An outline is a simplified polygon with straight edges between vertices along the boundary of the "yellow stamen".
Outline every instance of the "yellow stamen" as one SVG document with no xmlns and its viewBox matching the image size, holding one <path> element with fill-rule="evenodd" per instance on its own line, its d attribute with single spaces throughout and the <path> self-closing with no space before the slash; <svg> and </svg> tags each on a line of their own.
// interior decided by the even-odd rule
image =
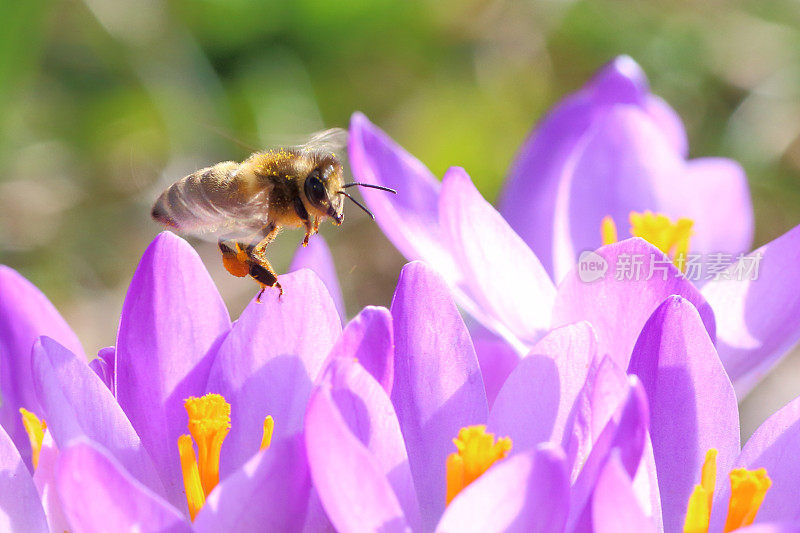
<svg viewBox="0 0 800 533">
<path fill-rule="evenodd" d="M 188 435 L 181 435 L 178 439 L 178 445 L 182 472 L 188 507 L 192 522 L 205 502 L 205 496 L 201 482 L 198 465 L 191 437 Z"/>
<path fill-rule="evenodd" d="M 701 485 L 709 494 L 709 507 L 713 496 L 716 481 L 716 460 L 718 453 L 717 449 L 708 449 L 706 456 L 701 472 Z"/>
<path fill-rule="evenodd" d="M 709 525 L 711 509 L 716 479 L 716 458 L 718 453 L 716 449 L 708 449 L 701 473 L 701 483 L 695 487 L 690 497 L 684 525 L 684 533 L 707 533 Z"/>
<path fill-rule="evenodd" d="M 33 413 L 21 407 L 19 411 L 21 415 L 24 428 L 28 436 L 32 452 L 32 462 L 35 470 L 38 466 L 39 458 L 42 446 L 45 431 L 47 427 L 45 421 L 40 419 Z"/>
<path fill-rule="evenodd" d="M 771 482 L 765 469 L 751 470 L 740 468 L 732 470 L 729 475 L 731 482 L 731 495 L 728 506 L 728 511 L 724 531 L 726 533 L 752 524 L 770 486 Z M 710 516 L 716 476 L 716 462 L 717 450 L 711 448 L 707 453 L 701 476 L 701 483 L 695 487 L 689 499 L 686 517 L 684 525 L 684 533 L 707 533 L 709 528 Z"/>
<path fill-rule="evenodd" d="M 219 482 L 219 467 L 222 445 L 231 427 L 231 407 L 221 395 L 210 393 L 200 398 L 190 397 L 183 402 L 189 418 L 188 427 L 191 435 L 183 435 L 178 438 L 178 445 L 187 503 L 192 521 L 203 506 L 206 498 Z M 267 450 L 271 443 L 274 426 L 273 416 L 267 416 L 264 421 L 261 450 Z M 194 454 L 193 439 L 197 446 L 199 458 Z"/>
<path fill-rule="evenodd" d="M 459 432 L 457 438 L 453 439 L 457 452 L 450 454 L 447 459 L 446 466 L 446 480 L 447 484 L 446 503 L 449 504 L 457 494 L 486 471 L 496 462 L 506 457 L 512 446 L 511 438 L 506 437 L 495 440 L 495 434 L 487 433 L 485 425 L 463 427 Z"/>
<path fill-rule="evenodd" d="M 230 406 L 220 394 L 207 394 L 201 398 L 189 397 L 184 403 L 189 419 L 188 427 L 192 437 L 197 445 L 199 458 L 198 463 L 199 473 L 204 493 L 208 495 L 219 482 L 219 462 L 222 444 L 230 429 Z"/>
<path fill-rule="evenodd" d="M 602 244 L 604 245 L 613 244 L 618 242 L 618 238 L 617 229 L 615 223 L 613 219 L 610 215 L 608 215 L 602 219 L 601 224 L 601 228 Z"/>
<path fill-rule="evenodd" d="M 711 507 L 708 503 L 709 497 L 701 485 L 696 485 L 689 499 L 683 530 L 684 533 L 707 533 L 709 528 Z"/>
<path fill-rule="evenodd" d="M 631 226 L 630 234 L 635 237 L 641 237 L 655 246 L 671 258 L 673 262 L 681 271 L 685 271 L 690 239 L 692 233 L 693 221 L 687 218 L 680 218 L 674 223 L 665 215 L 646 211 L 642 213 L 632 211 L 629 216 Z M 618 242 L 617 226 L 610 215 L 603 218 L 601 222 L 601 236 L 603 245 L 612 244 Z"/>
<path fill-rule="evenodd" d="M 264 421 L 263 428 L 263 432 L 262 441 L 260 446 L 260 450 L 266 450 L 270 447 L 273 433 L 274 429 L 274 421 L 272 416 L 267 416 Z"/>
<path fill-rule="evenodd" d="M 741 468 L 730 471 L 731 489 L 731 494 L 724 531 L 726 533 L 752 524 L 770 486 L 771 482 L 765 469 L 749 470 Z"/>
<path fill-rule="evenodd" d="M 646 240 L 670 257 L 678 268 L 684 271 L 689 248 L 689 242 L 692 232 L 693 220 L 686 218 L 680 218 L 674 223 L 664 214 L 655 214 L 649 211 L 643 213 L 631 212 L 630 217 L 631 226 L 630 231 L 632 236 L 640 237 Z"/>
</svg>

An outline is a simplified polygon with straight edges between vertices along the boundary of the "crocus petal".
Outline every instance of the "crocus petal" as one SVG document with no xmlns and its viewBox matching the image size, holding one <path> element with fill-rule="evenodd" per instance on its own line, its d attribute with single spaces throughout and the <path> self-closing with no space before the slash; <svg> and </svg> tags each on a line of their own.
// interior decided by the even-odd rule
<svg viewBox="0 0 800 533">
<path fill-rule="evenodd" d="M 684 168 L 685 178 L 682 182 L 684 186 L 683 194 L 673 193 L 668 201 L 674 205 L 664 208 L 668 213 L 693 219 L 692 236 L 690 242 L 690 253 L 707 254 L 725 253 L 736 254 L 750 250 L 753 236 L 753 211 L 747 179 L 743 168 L 735 161 L 722 158 L 702 158 L 689 161 Z"/>
<path fill-rule="evenodd" d="M 4 429 L 0 426 L 0 531 L 49 532 L 47 522 L 38 493 L 27 467 L 23 461 L 14 443 Z"/>
<path fill-rule="evenodd" d="M 649 84 L 643 69 L 628 55 L 620 55 L 611 60 L 594 75 L 587 85 L 586 90 L 592 93 L 597 104 L 612 104 L 629 103 L 640 104 L 648 94 Z"/>
<path fill-rule="evenodd" d="M 51 533 L 52 532 L 69 531 L 70 527 L 63 512 L 63 507 L 57 491 L 56 482 L 56 471 L 59 455 L 57 447 L 50 431 L 45 431 L 40 451 L 38 464 L 33 476 L 33 480 L 41 499 L 41 504 L 44 510 Z"/>
<path fill-rule="evenodd" d="M 598 336 L 598 352 L 609 354 L 621 368 L 626 368 L 634 345 L 642 327 L 655 309 L 668 295 L 680 295 L 696 306 L 713 341 L 715 336 L 714 315 L 710 306 L 691 282 L 684 277 L 679 272 L 660 251 L 642 239 L 632 238 L 618 243 L 602 247 L 594 253 L 599 256 L 596 261 L 605 262 L 608 269 L 602 278 L 591 281 L 582 281 L 581 265 L 575 268 L 560 285 L 553 312 L 553 326 L 585 320 L 593 325 Z M 638 256 L 641 274 L 633 279 L 616 279 L 619 273 L 633 272 L 627 268 L 635 262 Z M 651 259 L 657 262 L 651 271 Z"/>
<path fill-rule="evenodd" d="M 639 505 L 632 487 L 632 480 L 622 465 L 617 452 L 612 454 L 599 475 L 592 499 L 592 508 L 593 530 L 597 533 L 613 533 L 621 531 L 632 531 L 644 533 L 655 533 L 657 530 L 653 522 L 648 519 Z"/>
<path fill-rule="evenodd" d="M 486 392 L 487 400 L 491 407 L 509 375 L 516 368 L 520 361 L 520 353 L 504 339 L 482 325 L 476 321 L 472 321 L 468 326 L 476 354 L 478 358 Z"/>
<path fill-rule="evenodd" d="M 648 432 L 645 441 L 645 445 L 639 467 L 633 478 L 633 487 L 634 495 L 637 499 L 639 505 L 645 515 L 656 527 L 658 531 L 664 531 L 660 491 L 658 486 L 657 471 L 651 438 Z"/>
<path fill-rule="evenodd" d="M 783 522 L 781 523 L 763 523 L 757 524 L 737 530 L 737 533 L 800 533 L 800 523 Z"/>
<path fill-rule="evenodd" d="M 278 278 L 285 293 L 279 297 L 276 290 L 265 293 L 261 302 L 252 301 L 244 311 L 220 347 L 209 377 L 207 391 L 221 394 L 231 405 L 231 430 L 226 439 L 221 460 L 223 475 L 240 467 L 260 448 L 264 418 L 269 414 L 275 420 L 273 441 L 292 436 L 302 431 L 306 406 L 312 387 L 334 343 L 341 332 L 341 322 L 330 295 L 321 280 L 312 271 L 305 269 Z M 309 309 L 313 310 L 313 317 L 309 317 Z"/>
<path fill-rule="evenodd" d="M 555 264 L 557 280 L 572 267 L 581 251 L 594 249 L 601 243 L 600 232 L 601 222 L 605 216 L 611 216 L 618 227 L 628 229 L 629 212 L 646 210 L 661 211 L 665 187 L 683 178 L 683 161 L 665 140 L 663 135 L 647 114 L 638 107 L 618 105 L 608 110 L 594 125 L 583 141 L 561 183 L 556 201 L 555 222 Z"/>
<path fill-rule="evenodd" d="M 452 440 L 463 426 L 486 423 L 488 408 L 478 362 L 466 327 L 441 277 L 423 262 L 413 262 L 403 267 L 391 307 L 395 330 L 395 374 L 392 397 L 406 444 L 423 517 L 423 527 L 433 528 L 445 506 L 445 463 L 447 455 L 454 450 Z"/>
<path fill-rule="evenodd" d="M 641 104 L 647 90 L 647 81 L 641 69 L 630 57 L 620 56 L 601 69 L 586 88 L 568 97 L 550 112 L 522 145 L 511 168 L 506 187 L 501 197 L 500 210 L 511 225 L 532 249 L 548 271 L 553 275 L 553 244 L 555 207 L 559 184 L 577 146 L 592 124 L 615 104 Z"/>
<path fill-rule="evenodd" d="M 56 339 L 77 354 L 84 354 L 83 349 L 75 334 L 43 293 L 27 280 L 11 268 L 0 264 L 0 392 L 2 399 L 0 406 L 0 425 L 6 429 L 26 462 L 30 462 L 31 451 L 19 411 L 21 407 L 38 414 L 39 408 L 32 385 L 31 366 L 31 350 L 36 339 L 43 334 Z"/>
<path fill-rule="evenodd" d="M 89 362 L 89 366 L 98 376 L 115 396 L 115 366 L 116 352 L 115 347 L 107 347 L 98 351 L 97 357 Z"/>
<path fill-rule="evenodd" d="M 288 271 L 291 272 L 305 268 L 312 270 L 319 276 L 328 290 L 336 306 L 337 311 L 344 322 L 345 318 L 345 310 L 343 298 L 330 249 L 322 236 L 318 234 L 310 239 L 307 247 L 299 246 L 296 251 Z"/>
<path fill-rule="evenodd" d="M 105 448 L 113 456 L 135 477 L 156 492 L 163 494 L 164 488 L 151 458 L 128 419 L 107 387 L 83 360 L 53 340 L 43 336 L 34 346 L 32 363 L 35 390 L 43 409 L 43 416 L 58 447 L 62 448 L 71 440 L 82 437 L 92 440 Z"/>
<path fill-rule="evenodd" d="M 674 109 L 665 101 L 661 98 L 652 94 L 648 94 L 644 99 L 643 108 L 654 122 L 675 151 L 684 158 L 688 155 L 688 138 L 683 124 L 680 118 Z"/>
<path fill-rule="evenodd" d="M 681 297 L 674 296 L 665 300 L 653 314 L 644 327 L 634 349 L 628 373 L 638 375 L 647 392 L 651 415 L 650 430 L 662 503 L 665 531 L 678 530 L 682 527 L 686 506 L 694 486 L 698 483 L 707 451 L 712 448 L 718 449 L 717 466 L 718 472 L 728 472 L 739 452 L 739 425 L 737 403 L 733 389 L 698 313 L 693 305 Z M 727 482 L 724 475 L 717 477 L 717 485 L 720 489 Z"/>
<path fill-rule="evenodd" d="M 519 150 L 501 199 L 501 211 L 511 225 L 536 253 L 549 273 L 558 282 L 574 263 L 575 254 L 584 249 L 594 249 L 599 243 L 599 228 L 602 217 L 610 213 L 618 224 L 627 222 L 628 211 L 632 205 L 657 210 L 666 199 L 677 195 L 664 188 L 678 177 L 689 183 L 682 164 L 687 152 L 686 134 L 679 117 L 663 100 L 648 93 L 647 80 L 641 68 L 629 56 L 619 56 L 607 65 L 580 91 L 564 99 L 545 119 Z M 610 207 L 613 211 L 600 214 L 598 210 Z M 611 199 L 611 203 L 597 199 Z"/>
<path fill-rule="evenodd" d="M 739 253 L 749 248 L 753 230 L 753 216 L 746 176 L 740 165 L 733 161 L 720 158 L 707 158 L 686 162 L 664 138 L 664 133 L 648 114 L 639 107 L 618 105 L 598 120 L 574 155 L 559 189 L 554 218 L 555 224 L 556 277 L 574 264 L 578 252 L 596 247 L 600 241 L 600 228 L 603 217 L 611 216 L 621 231 L 627 231 L 630 212 L 649 210 L 664 213 L 672 218 L 687 217 L 694 221 L 690 252 L 703 254 L 718 253 Z"/>
<path fill-rule="evenodd" d="M 315 532 L 320 531 L 333 532 L 335 530 L 320 500 L 318 492 L 312 487 L 308 502 L 306 514 L 306 519 L 303 528 L 303 532 Z"/>
<path fill-rule="evenodd" d="M 796 398 L 767 419 L 754 433 L 744 447 L 737 463 L 749 469 L 765 468 L 772 482 L 772 486 L 758 511 L 758 521 L 777 521 L 800 516 L 800 502 L 797 497 L 800 487 L 800 464 L 797 460 L 797 451 L 800 447 L 800 398 Z M 726 486 L 716 501 L 726 501 L 730 488 Z"/>
<path fill-rule="evenodd" d="M 498 435 L 511 437 L 515 451 L 522 451 L 544 441 L 560 442 L 576 397 L 586 381 L 589 368 L 596 354 L 596 337 L 591 326 L 585 322 L 556 329 L 541 340 L 519 364 L 506 381 L 493 406 L 489 417 L 488 428 Z"/>
<path fill-rule="evenodd" d="M 587 371 L 586 381 L 576 397 L 567 421 L 562 441 L 562 445 L 572 466 L 571 481 L 574 482 L 584 465 L 596 442 L 629 393 L 628 378 L 624 370 L 620 369 L 609 356 L 594 358 Z"/>
<path fill-rule="evenodd" d="M 126 531 L 191 532 L 191 526 L 178 511 L 127 473 L 116 460 L 91 442 L 79 440 L 62 449 L 56 477 L 57 489 L 73 532 L 86 533 L 112 531 Z"/>
<path fill-rule="evenodd" d="M 608 356 L 602 358 L 592 378 L 589 399 L 589 403 L 591 411 L 591 428 L 592 442 L 594 443 L 617 411 L 621 403 L 629 393 L 627 384 L 628 378 L 625 372 Z"/>
<path fill-rule="evenodd" d="M 749 248 L 753 229 L 753 216 L 746 176 L 740 165 L 733 161 L 720 158 L 706 158 L 688 162 L 667 142 L 658 124 L 640 107 L 618 105 L 599 118 L 576 152 L 559 188 L 554 218 L 555 224 L 556 277 L 574 264 L 576 256 L 580 251 L 594 248 L 599 244 L 601 220 L 610 215 L 622 231 L 627 231 L 630 212 L 649 210 L 663 213 L 672 218 L 689 217 L 694 223 L 690 249 L 691 253 L 739 253 Z"/>
<path fill-rule="evenodd" d="M 565 429 L 563 445 L 568 452 L 568 459 L 572 466 L 571 480 L 576 481 L 594 448 L 595 443 L 599 441 L 610 422 L 614 425 L 620 416 L 619 407 L 631 393 L 627 374 L 621 369 L 609 357 L 605 356 L 600 361 L 596 358 L 589 368 L 586 382 L 577 397 Z M 651 440 L 648 433 L 645 437 L 639 465 L 633 478 L 633 490 L 639 506 L 645 512 L 646 516 L 660 526 L 661 520 L 661 505 Z"/>
<path fill-rule="evenodd" d="M 212 349 L 219 338 L 229 330 L 230 323 L 226 308 L 200 258 L 188 243 L 168 232 L 162 232 L 147 248 L 132 279 L 123 306 L 117 340 L 116 362 L 117 398 L 151 456 L 162 478 L 171 502 L 177 505 L 181 504 L 183 484 L 176 448 L 178 435 L 186 432 L 187 420 L 183 399 L 203 394 L 213 356 Z"/>
<path fill-rule="evenodd" d="M 443 532 L 472 532 L 479 533 L 502 532 L 543 532 L 562 531 L 566 520 L 569 503 L 569 483 L 563 452 L 549 445 L 543 445 L 538 448 L 522 453 L 498 463 L 461 491 L 447 508 L 436 531 Z"/>
<path fill-rule="evenodd" d="M 310 488 L 310 481 L 302 438 L 297 437 L 276 443 L 267 450 L 258 453 L 240 468 L 221 481 L 211 493 L 194 521 L 194 529 L 197 533 L 226 531 L 247 532 L 278 531 L 301 531 L 305 518 Z"/>
<path fill-rule="evenodd" d="M 479 315 L 488 314 L 524 343 L 532 345 L 549 326 L 552 304 L 555 297 L 555 288 L 547 273 L 531 250 L 502 217 L 479 193 L 464 170 L 455 166 L 445 174 L 439 201 L 440 221 L 444 236 L 463 275 L 464 281 L 462 290 L 472 298 L 476 307 L 484 312 Z M 491 322 L 488 327 L 495 329 Z"/>
<path fill-rule="evenodd" d="M 389 187 L 397 191 L 397 195 L 362 187 L 360 193 L 375 216 L 375 220 L 389 240 L 410 260 L 423 259 L 441 272 L 449 273 L 455 282 L 458 272 L 446 248 L 442 248 L 443 236 L 439 227 L 438 206 L 440 183 L 424 165 L 392 140 L 388 135 L 375 126 L 362 113 L 354 113 L 351 118 L 348 143 L 348 153 L 353 174 L 357 181 Z"/>
<path fill-rule="evenodd" d="M 730 266 L 719 281 L 711 281 L 703 287 L 702 293 L 714 309 L 718 325 L 717 350 L 741 398 L 800 338 L 800 293 L 797 282 L 800 278 L 800 225 L 778 238 L 763 246 Z M 754 264 L 757 269 L 755 279 L 750 280 Z"/>
<path fill-rule="evenodd" d="M 366 448 L 370 452 L 376 463 L 388 480 L 408 522 L 413 526 L 419 524 L 419 509 L 414 484 L 409 466 L 406 448 L 394 408 L 388 395 L 367 371 L 353 359 L 333 358 L 330 363 L 320 385 L 333 400 L 340 415 L 350 430 Z"/>
<path fill-rule="evenodd" d="M 320 388 L 309 401 L 306 423 L 306 443 L 311 476 L 326 511 L 336 529 L 344 533 L 366 531 L 405 531 L 408 527 L 401 506 L 385 474 L 375 458 L 349 429 L 329 392 Z"/>
<path fill-rule="evenodd" d="M 646 394 L 640 382 L 635 376 L 631 376 L 625 387 L 625 398 L 596 441 L 572 488 L 571 501 L 567 530 L 584 530 L 591 522 L 592 495 L 600 474 L 612 453 L 617 453 L 621 463 L 629 477 L 634 476 L 640 464 L 648 433 L 649 419 Z"/>
<path fill-rule="evenodd" d="M 387 393 L 391 394 L 394 372 L 394 347 L 392 318 L 388 309 L 381 307 L 367 306 L 346 325 L 336 345 L 331 352 L 332 356 L 350 358 L 357 360 L 381 385 Z"/>
</svg>

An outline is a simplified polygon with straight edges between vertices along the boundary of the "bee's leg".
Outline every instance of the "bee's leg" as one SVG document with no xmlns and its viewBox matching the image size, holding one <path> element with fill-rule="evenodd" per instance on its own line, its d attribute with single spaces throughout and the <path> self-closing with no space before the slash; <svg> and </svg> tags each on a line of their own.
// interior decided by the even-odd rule
<svg viewBox="0 0 800 533">
<path fill-rule="evenodd" d="M 310 236 L 314 235 L 318 233 L 319 225 L 319 218 L 315 217 L 311 221 L 311 219 L 305 221 L 306 231 L 304 238 L 302 243 L 304 247 L 308 245 L 309 240 Z"/>
<path fill-rule="evenodd" d="M 302 242 L 302 246 L 306 247 L 309 241 L 309 237 L 315 233 L 314 226 L 310 218 L 309 214 L 300 197 L 295 197 L 294 204 L 294 209 L 296 214 L 303 222 L 306 228 L 306 233 Z"/>
<path fill-rule="evenodd" d="M 280 292 L 278 296 L 282 296 L 283 290 L 280 284 L 277 280 L 277 275 L 266 257 L 265 250 L 266 246 L 277 236 L 279 230 L 276 226 L 271 224 L 262 229 L 259 235 L 250 245 L 246 247 L 245 251 L 249 259 L 249 269 L 248 273 L 252 277 L 261 285 L 262 289 L 257 298 L 258 302 L 265 288 L 274 286 L 278 288 Z"/>
<path fill-rule="evenodd" d="M 234 240 L 221 237 L 217 243 L 222 253 L 223 266 L 231 274 L 237 277 L 243 277 L 248 275 L 250 263 L 249 258 L 245 251 L 245 246 L 241 243 Z"/>
<path fill-rule="evenodd" d="M 315 233 L 312 225 L 308 222 L 306 222 L 306 232 L 302 242 L 302 246 L 307 247 L 308 245 L 310 236 L 314 234 Z"/>
<path fill-rule="evenodd" d="M 283 290 L 280 284 L 277 280 L 277 277 L 271 266 L 267 261 L 266 264 L 261 264 L 254 262 L 250 264 L 249 273 L 261 286 L 261 289 L 257 297 L 257 301 L 259 302 L 266 288 L 276 286 L 279 290 L 279 297 L 283 295 Z"/>
</svg>

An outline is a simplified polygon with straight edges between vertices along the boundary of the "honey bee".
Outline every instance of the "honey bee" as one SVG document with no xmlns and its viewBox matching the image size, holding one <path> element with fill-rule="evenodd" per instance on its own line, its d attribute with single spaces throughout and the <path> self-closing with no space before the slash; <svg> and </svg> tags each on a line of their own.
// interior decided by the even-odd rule
<svg viewBox="0 0 800 533">
<path fill-rule="evenodd" d="M 260 286 L 258 302 L 267 287 L 276 287 L 283 294 L 277 275 L 265 255 L 265 249 L 284 227 L 305 227 L 304 247 L 312 235 L 317 233 L 321 222 L 329 217 L 338 227 L 343 221 L 344 198 L 348 198 L 374 219 L 374 215 L 344 190 L 353 185 L 374 188 L 397 194 L 393 189 L 365 183 L 344 183 L 344 166 L 336 153 L 345 146 L 347 131 L 336 128 L 317 133 L 304 145 L 279 148 L 254 153 L 242 163 L 227 161 L 197 171 L 177 181 L 164 191 L 155 202 L 151 214 L 155 220 L 180 232 L 205 237 L 211 235 L 217 238 L 224 266 L 228 272 L 237 277 L 251 276 Z"/>
</svg>

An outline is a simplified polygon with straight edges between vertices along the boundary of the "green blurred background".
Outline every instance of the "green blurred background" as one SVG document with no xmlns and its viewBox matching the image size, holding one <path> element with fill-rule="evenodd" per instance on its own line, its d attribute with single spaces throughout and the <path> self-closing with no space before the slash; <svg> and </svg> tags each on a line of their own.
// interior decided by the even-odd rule
<svg viewBox="0 0 800 533">
<path fill-rule="evenodd" d="M 692 156 L 723 155 L 742 161 L 750 178 L 757 219 L 756 245 L 766 242 L 800 222 L 800 5 L 796 0 L 691 2 L 683 1 L 374 1 L 138 0 L 5 0 L 0 3 L 0 161 L 0 261 L 19 270 L 47 294 L 78 333 L 88 353 L 113 343 L 124 293 L 140 255 L 159 229 L 149 218 L 150 204 L 166 184 L 196 169 L 223 160 L 245 158 L 252 150 L 328 127 L 347 125 L 351 112 L 361 110 L 440 176 L 449 165 L 464 165 L 487 199 L 496 197 L 511 159 L 523 137 L 550 106 L 586 81 L 597 68 L 617 54 L 630 54 L 646 69 L 654 89 L 677 109 L 688 128 Z M 323 229 L 333 251 L 350 315 L 366 304 L 388 304 L 403 259 L 363 215 L 351 208 L 344 227 Z M 742 408 L 746 435 L 770 412 L 800 393 L 800 362 L 794 357 L 750 396 Z M 235 318 L 254 292 L 254 284 L 225 274 L 214 244 L 196 244 Z M 302 234 L 288 231 L 275 244 L 270 256 L 279 272 L 284 271 Z"/>
</svg>

